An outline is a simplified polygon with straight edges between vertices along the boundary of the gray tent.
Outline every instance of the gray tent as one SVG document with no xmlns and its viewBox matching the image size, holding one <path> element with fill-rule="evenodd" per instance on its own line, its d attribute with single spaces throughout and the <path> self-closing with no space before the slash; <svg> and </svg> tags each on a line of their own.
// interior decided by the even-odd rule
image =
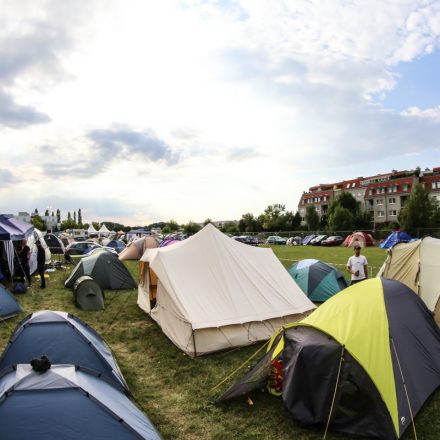
<svg viewBox="0 0 440 440">
<path fill-rule="evenodd" d="M 136 288 L 137 286 L 130 273 L 123 263 L 114 255 L 104 250 L 100 250 L 87 257 L 82 258 L 79 264 L 73 270 L 69 277 L 65 282 L 65 287 L 69 288 L 73 288 L 76 280 L 82 276 L 87 275 L 91 277 L 97 282 L 101 289 L 119 290 Z"/>
<path fill-rule="evenodd" d="M 95 282 L 90 276 L 84 275 L 76 280 L 74 284 L 73 292 L 75 303 L 78 307 L 84 310 L 101 310 L 105 308 L 103 293 L 98 283 Z"/>
</svg>

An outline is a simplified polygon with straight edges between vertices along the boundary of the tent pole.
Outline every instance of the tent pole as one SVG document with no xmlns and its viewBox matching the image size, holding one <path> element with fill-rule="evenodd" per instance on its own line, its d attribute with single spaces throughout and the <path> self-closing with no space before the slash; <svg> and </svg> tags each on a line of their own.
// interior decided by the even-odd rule
<svg viewBox="0 0 440 440">
<path fill-rule="evenodd" d="M 390 339 L 393 346 L 393 348 L 397 361 L 402 380 L 403 385 L 405 392 L 409 410 L 413 427 L 414 434 L 414 438 L 417 440 L 417 436 L 412 408 L 410 402 L 408 393 L 405 380 L 403 374 L 400 363 L 396 348 L 394 342 L 393 338 L 391 337 Z"/>
<path fill-rule="evenodd" d="M 325 430 L 323 437 L 323 440 L 325 440 L 330 422 L 333 409 L 336 396 L 337 389 L 339 381 L 342 364 L 344 357 L 345 346 L 343 345 L 342 347 L 341 354 L 338 371 L 337 376 L 337 378 L 334 390 L 332 400 Z"/>
</svg>

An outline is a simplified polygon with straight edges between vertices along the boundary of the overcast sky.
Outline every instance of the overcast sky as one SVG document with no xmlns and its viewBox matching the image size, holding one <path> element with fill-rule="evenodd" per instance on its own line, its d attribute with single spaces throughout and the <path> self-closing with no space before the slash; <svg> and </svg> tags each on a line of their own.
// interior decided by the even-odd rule
<svg viewBox="0 0 440 440">
<path fill-rule="evenodd" d="M 401 169 L 440 166 L 440 1 L 384 0 L 283 0 L 205 0 L 97 0 L 78 1 L 0 0 L 0 211 L 9 213 L 60 208 L 63 217 L 81 207 L 84 221 L 112 220 L 131 225 L 173 219 L 179 222 L 238 219 L 247 211 L 259 215 L 268 204 L 281 203 L 295 212 L 301 193 L 312 185 Z"/>
</svg>

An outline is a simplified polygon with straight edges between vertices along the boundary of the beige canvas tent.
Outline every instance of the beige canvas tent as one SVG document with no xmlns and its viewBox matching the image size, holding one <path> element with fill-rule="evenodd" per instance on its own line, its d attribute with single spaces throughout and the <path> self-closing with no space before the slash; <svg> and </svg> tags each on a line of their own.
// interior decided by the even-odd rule
<svg viewBox="0 0 440 440">
<path fill-rule="evenodd" d="M 421 297 L 431 312 L 435 312 L 437 322 L 440 322 L 440 308 L 438 305 L 440 294 L 440 240 L 430 237 L 429 237 L 409 243 L 399 243 L 389 250 L 386 260 L 379 272 L 378 276 L 399 280 L 405 284 Z"/>
<path fill-rule="evenodd" d="M 119 260 L 139 260 L 147 249 L 154 248 L 158 247 L 158 241 L 153 237 L 149 236 L 145 236 L 134 240 L 130 243 L 127 246 L 119 255 Z"/>
<path fill-rule="evenodd" d="M 154 319 L 173 343 L 189 355 L 194 356 L 238 346 L 242 346 L 270 338 L 274 331 L 286 323 L 298 320 L 315 307 L 293 280 L 270 249 L 253 247 L 234 240 L 217 230 L 211 223 L 193 236 L 172 246 L 147 250 L 140 260 L 146 263 L 138 290 L 138 305 Z"/>
</svg>

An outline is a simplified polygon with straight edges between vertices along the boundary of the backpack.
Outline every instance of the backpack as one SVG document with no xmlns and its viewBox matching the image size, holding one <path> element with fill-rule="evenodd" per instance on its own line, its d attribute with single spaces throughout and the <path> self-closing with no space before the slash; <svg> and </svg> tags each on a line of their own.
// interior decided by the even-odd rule
<svg viewBox="0 0 440 440">
<path fill-rule="evenodd" d="M 18 282 L 14 284 L 13 288 L 13 292 L 17 294 L 22 294 L 26 293 L 27 289 L 24 283 L 20 282 Z"/>
</svg>

